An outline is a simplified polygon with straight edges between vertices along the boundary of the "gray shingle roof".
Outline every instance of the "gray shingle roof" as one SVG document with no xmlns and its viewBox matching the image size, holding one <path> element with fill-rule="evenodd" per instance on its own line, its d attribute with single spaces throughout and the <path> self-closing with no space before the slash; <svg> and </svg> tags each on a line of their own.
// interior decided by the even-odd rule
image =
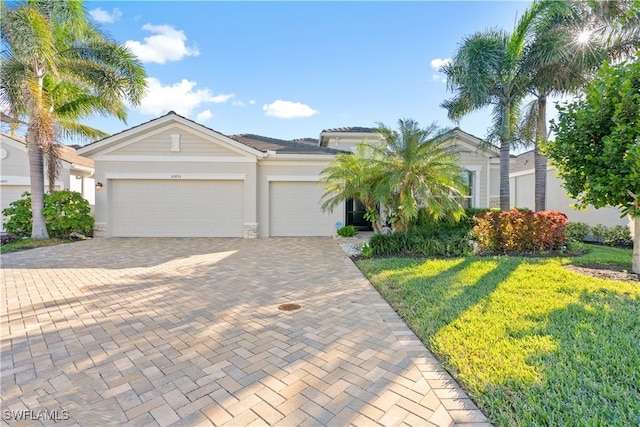
<svg viewBox="0 0 640 427">
<path fill-rule="evenodd" d="M 317 146 L 316 143 L 312 144 L 308 142 L 301 142 L 271 138 L 253 134 L 240 134 L 238 135 L 231 135 L 230 138 L 257 150 L 264 152 L 270 150 L 280 154 L 335 154 L 340 152 L 340 150 Z"/>
<path fill-rule="evenodd" d="M 519 155 L 515 158 L 515 163 L 511 164 L 509 173 L 511 173 L 534 169 L 534 154 L 533 150 L 526 152 Z"/>
</svg>

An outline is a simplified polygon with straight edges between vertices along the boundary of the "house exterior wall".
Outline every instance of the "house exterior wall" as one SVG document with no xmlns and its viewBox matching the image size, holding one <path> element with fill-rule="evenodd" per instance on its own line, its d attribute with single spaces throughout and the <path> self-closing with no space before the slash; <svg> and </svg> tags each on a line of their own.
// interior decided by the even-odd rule
<svg viewBox="0 0 640 427">
<path fill-rule="evenodd" d="M 591 206 L 584 210 L 580 210 L 574 209 L 571 205 L 577 201 L 569 197 L 564 189 L 562 180 L 556 174 L 555 170 L 548 168 L 547 175 L 547 192 L 546 196 L 547 210 L 553 210 L 563 212 L 567 217 L 570 222 L 583 222 L 593 226 L 600 224 L 609 227 L 620 225 L 623 226 L 628 226 L 629 222 L 627 217 L 621 217 L 621 212 L 619 209 L 610 207 L 598 209 Z M 534 172 L 533 169 L 511 174 L 511 204 L 515 207 L 522 208 L 535 209 L 535 189 Z"/>
<path fill-rule="evenodd" d="M 466 151 L 459 154 L 459 163 L 463 169 L 474 172 L 474 199 L 472 205 L 474 207 L 487 207 L 487 196 L 489 189 L 489 181 L 487 171 L 487 165 L 486 156 L 481 152 L 470 152 Z"/>
<path fill-rule="evenodd" d="M 345 151 L 355 151 L 358 145 L 364 142 L 364 143 L 375 146 L 379 145 L 382 141 L 378 138 L 374 136 L 363 137 L 361 136 L 341 136 L 339 137 L 330 137 L 327 143 L 327 147 L 330 148 Z"/>
</svg>

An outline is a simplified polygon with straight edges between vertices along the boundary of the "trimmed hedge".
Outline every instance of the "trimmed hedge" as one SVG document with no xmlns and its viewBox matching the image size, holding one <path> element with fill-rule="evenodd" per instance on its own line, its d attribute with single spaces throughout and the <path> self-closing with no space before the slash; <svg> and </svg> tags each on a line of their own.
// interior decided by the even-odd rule
<svg viewBox="0 0 640 427">
<path fill-rule="evenodd" d="M 571 239 L 584 242 L 593 243 L 600 243 L 608 246 L 629 247 L 633 247 L 633 241 L 629 227 L 621 226 L 607 227 L 600 224 L 592 227 L 585 223 L 579 222 L 570 222 L 567 226 L 566 235 L 567 239 Z"/>
<path fill-rule="evenodd" d="M 560 249 L 565 243 L 565 231 L 567 224 L 567 217 L 563 213 L 555 211 L 545 211 L 539 212 L 513 210 L 504 212 L 492 211 L 475 215 L 476 225 L 473 229 L 474 236 L 478 243 L 480 251 L 496 253 L 526 253 L 550 251 Z"/>
</svg>

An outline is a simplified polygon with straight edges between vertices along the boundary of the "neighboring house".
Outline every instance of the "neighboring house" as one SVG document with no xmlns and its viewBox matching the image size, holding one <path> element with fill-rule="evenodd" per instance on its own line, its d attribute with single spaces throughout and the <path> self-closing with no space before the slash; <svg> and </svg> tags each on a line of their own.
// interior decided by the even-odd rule
<svg viewBox="0 0 640 427">
<path fill-rule="evenodd" d="M 363 141 L 377 144 L 379 140 L 373 128 L 346 128 L 323 130 L 319 140 L 308 138 L 289 141 L 248 134 L 227 136 L 170 111 L 165 115 L 83 147 L 77 152 L 94 159 L 96 185 L 101 189 L 96 194 L 96 235 L 111 237 L 243 237 L 248 238 L 278 236 L 329 236 L 335 234 L 336 224 L 354 224 L 361 220 L 353 203 L 341 204 L 331 213 L 320 210 L 320 200 L 323 190 L 321 172 L 339 152 L 351 150 Z M 485 151 L 480 148 L 482 141 L 455 128 L 452 132 L 452 142 L 461 151 L 461 163 L 468 172 L 470 191 L 467 204 L 482 207 L 492 205 L 493 194 L 488 188 L 498 181 L 498 152 L 492 148 Z"/>
<path fill-rule="evenodd" d="M 5 209 L 14 201 L 20 198 L 25 191 L 30 191 L 30 181 L 28 156 L 25 141 L 20 138 L 1 133 L 0 138 L 1 149 L 0 154 L 0 201 L 1 209 Z M 86 198 L 93 207 L 94 204 L 95 184 L 93 178 L 94 167 L 91 159 L 78 155 L 73 147 L 60 146 L 60 165 L 58 177 L 55 183 L 56 189 L 66 189 L 79 192 Z M 45 170 L 45 190 L 48 190 L 48 178 Z"/>
<path fill-rule="evenodd" d="M 563 180 L 558 177 L 555 169 L 549 164 L 547 171 L 546 209 L 564 212 L 570 222 L 583 222 L 593 226 L 600 224 L 610 227 L 618 225 L 628 226 L 628 217 L 622 217 L 619 209 L 610 207 L 597 209 L 591 206 L 584 210 L 578 210 L 571 207 L 577 201 L 569 197 L 563 186 Z M 518 156 L 511 166 L 510 177 L 511 204 L 513 207 L 535 209 L 535 188 L 534 155 L 533 151 L 528 151 Z"/>
</svg>

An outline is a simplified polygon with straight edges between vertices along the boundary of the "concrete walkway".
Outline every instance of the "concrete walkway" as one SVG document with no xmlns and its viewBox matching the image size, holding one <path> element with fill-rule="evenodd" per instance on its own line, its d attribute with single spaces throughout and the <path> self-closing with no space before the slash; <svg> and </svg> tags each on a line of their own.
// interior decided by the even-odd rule
<svg viewBox="0 0 640 427">
<path fill-rule="evenodd" d="M 339 248 L 338 242 L 327 238 L 257 239 L 101 239 L 2 255 L 1 384 L 3 422 L 12 425 L 34 425 L 34 421 L 18 422 L 11 418 L 40 418 L 36 424 L 52 425 L 45 417 L 58 417 L 57 425 L 288 425 L 386 425 L 488 425 L 486 419 Z M 302 308 L 288 312 L 277 309 L 283 303 L 298 303 Z"/>
</svg>

